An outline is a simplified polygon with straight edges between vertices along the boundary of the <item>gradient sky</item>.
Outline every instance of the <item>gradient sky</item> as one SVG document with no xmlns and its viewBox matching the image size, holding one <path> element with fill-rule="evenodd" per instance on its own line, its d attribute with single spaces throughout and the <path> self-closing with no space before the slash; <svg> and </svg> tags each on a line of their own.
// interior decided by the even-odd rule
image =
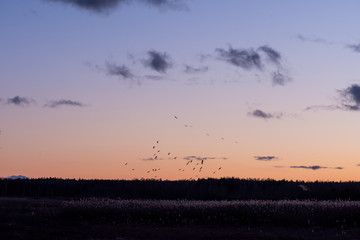
<svg viewBox="0 0 360 240">
<path fill-rule="evenodd" d="M 296 180 L 360 180 L 360 132 L 358 128 L 360 120 L 360 35 L 355 25 L 360 21 L 360 1 L 310 0 L 295 1 L 279 0 L 177 0 L 0 0 L 0 178 L 19 174 L 34 178 L 41 177 L 127 179 L 143 178 L 182 179 L 215 177 L 266 178 Z"/>
</svg>

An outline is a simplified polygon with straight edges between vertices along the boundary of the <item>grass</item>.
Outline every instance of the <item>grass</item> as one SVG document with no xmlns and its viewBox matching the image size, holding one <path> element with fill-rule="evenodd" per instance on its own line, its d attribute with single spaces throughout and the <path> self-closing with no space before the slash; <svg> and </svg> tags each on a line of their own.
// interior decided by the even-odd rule
<svg viewBox="0 0 360 240">
<path fill-rule="evenodd" d="M 172 200 L 129 200 L 98 198 L 91 198 L 76 200 L 37 199 L 15 198 L 0 198 L 0 233 L 1 239 L 327 239 L 357 239 L 360 234 L 359 222 L 360 218 L 360 201 L 262 201 L 257 200 L 243 201 L 206 201 Z"/>
</svg>

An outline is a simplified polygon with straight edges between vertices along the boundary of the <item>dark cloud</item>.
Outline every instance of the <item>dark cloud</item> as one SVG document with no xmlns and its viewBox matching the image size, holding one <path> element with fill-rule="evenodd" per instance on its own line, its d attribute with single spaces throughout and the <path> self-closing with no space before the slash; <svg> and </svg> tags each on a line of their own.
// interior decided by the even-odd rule
<svg viewBox="0 0 360 240">
<path fill-rule="evenodd" d="M 80 8 L 98 13 L 102 13 L 107 12 L 114 9 L 121 4 L 138 3 L 148 4 L 146 5 L 157 7 L 161 9 L 187 9 L 187 7 L 182 0 L 44 0 L 50 2 L 57 2 L 66 4 Z"/>
<path fill-rule="evenodd" d="M 62 106 L 71 106 L 82 107 L 86 106 L 82 103 L 75 101 L 70 100 L 66 100 L 62 99 L 63 100 L 53 100 L 49 102 L 45 105 L 45 107 L 56 108 Z"/>
<path fill-rule="evenodd" d="M 231 47 L 230 46 L 228 50 L 227 50 L 219 48 L 216 49 L 220 57 L 220 59 L 224 60 L 234 65 L 242 68 L 246 70 L 250 70 L 254 68 L 258 69 L 262 69 L 262 63 L 261 56 L 254 50 L 252 48 L 248 49 L 235 49 Z"/>
<path fill-rule="evenodd" d="M 360 53 L 360 44 L 354 44 L 350 45 L 347 45 L 348 48 L 356 52 Z"/>
<path fill-rule="evenodd" d="M 280 85 L 282 86 L 291 81 L 291 78 L 287 75 L 283 73 L 278 70 L 278 71 L 273 72 L 272 75 L 272 81 L 274 85 Z"/>
<path fill-rule="evenodd" d="M 124 65 L 117 65 L 113 63 L 107 62 L 106 65 L 106 72 L 110 75 L 119 76 L 123 78 L 124 79 L 132 78 L 133 76 L 133 75 L 128 68 Z"/>
<path fill-rule="evenodd" d="M 290 166 L 290 168 L 295 168 L 306 169 L 317 170 L 321 169 L 325 169 L 328 167 L 317 166 L 319 165 L 314 165 L 312 166 Z"/>
<path fill-rule="evenodd" d="M 75 6 L 83 9 L 92 11 L 97 12 L 106 12 L 117 7 L 120 3 L 122 3 L 131 2 L 128 0 L 47 0 L 45 1 L 52 2 L 57 2 L 72 5 L 70 6 Z"/>
<path fill-rule="evenodd" d="M 280 119 L 285 114 L 281 113 L 276 113 L 270 114 L 272 113 L 267 113 L 259 109 L 257 109 L 253 111 L 248 113 L 249 116 L 260 118 L 266 119 L 270 119 L 275 118 Z"/>
<path fill-rule="evenodd" d="M 149 51 L 148 54 L 149 58 L 143 62 L 145 66 L 149 67 L 154 70 L 158 72 L 165 73 L 168 69 L 172 67 L 172 62 L 168 54 L 166 53 L 162 53 L 155 51 Z"/>
<path fill-rule="evenodd" d="M 226 160 L 229 158 L 223 157 L 207 157 L 191 156 L 187 156 L 182 159 L 189 161 L 195 160 L 193 161 L 197 160 L 195 161 L 211 160 Z"/>
<path fill-rule="evenodd" d="M 257 109 L 252 112 L 248 113 L 250 115 L 256 117 L 265 119 L 269 119 L 275 117 L 272 114 L 263 112 L 262 110 Z"/>
<path fill-rule="evenodd" d="M 283 66 L 281 53 L 267 45 L 259 46 L 255 51 L 253 48 L 245 49 L 235 49 L 231 47 L 227 50 L 226 49 L 218 48 L 215 50 L 218 54 L 218 58 L 231 64 L 241 68 L 248 71 L 253 70 L 263 70 L 272 71 L 272 79 L 273 85 L 284 85 L 292 80 L 288 75 L 286 70 Z M 274 65 L 275 64 L 276 69 L 274 72 Z M 264 61 L 265 58 L 269 61 Z M 271 65 L 268 64 L 270 61 Z"/>
<path fill-rule="evenodd" d="M 188 65 L 185 65 L 184 73 L 185 71 L 185 73 L 194 74 L 199 73 L 203 73 L 208 71 L 208 67 L 206 66 L 197 67 L 193 67 Z"/>
<path fill-rule="evenodd" d="M 15 105 L 19 106 L 26 107 L 33 103 L 35 103 L 35 101 L 29 98 L 22 97 L 16 96 L 13 98 L 11 98 L 7 99 L 7 104 L 11 105 Z"/>
<path fill-rule="evenodd" d="M 268 46 L 264 45 L 265 46 L 262 46 L 258 48 L 259 50 L 264 52 L 271 61 L 272 62 L 276 64 L 280 64 L 281 56 L 281 54 L 279 52 Z"/>
<path fill-rule="evenodd" d="M 356 84 L 354 84 L 349 87 L 345 89 L 339 91 L 341 96 L 342 96 L 342 105 L 345 109 L 346 110 L 358 111 L 360 108 L 360 86 Z"/>
<path fill-rule="evenodd" d="M 277 160 L 280 158 L 273 156 L 254 156 L 254 159 L 260 161 L 270 161 Z"/>
</svg>

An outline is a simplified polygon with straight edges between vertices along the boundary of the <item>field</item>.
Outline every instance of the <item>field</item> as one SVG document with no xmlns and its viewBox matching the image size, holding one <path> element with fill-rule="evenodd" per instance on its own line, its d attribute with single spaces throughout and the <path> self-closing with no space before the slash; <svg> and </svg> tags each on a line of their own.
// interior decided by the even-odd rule
<svg viewBox="0 0 360 240">
<path fill-rule="evenodd" d="M 227 200 L 211 201 L 189 200 L 129 200 L 105 198 L 63 199 L 50 199 L 10 198 L 2 197 L 0 201 L 0 233 L 1 239 L 116 239 L 120 240 L 129 239 L 328 239 L 360 239 L 360 201 L 347 201 L 271 200 Z"/>
</svg>

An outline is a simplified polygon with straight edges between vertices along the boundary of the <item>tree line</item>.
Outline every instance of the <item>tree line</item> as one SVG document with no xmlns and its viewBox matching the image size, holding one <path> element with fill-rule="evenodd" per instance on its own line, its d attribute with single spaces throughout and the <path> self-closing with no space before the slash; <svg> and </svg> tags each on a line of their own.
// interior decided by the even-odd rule
<svg viewBox="0 0 360 240">
<path fill-rule="evenodd" d="M 266 179 L 262 180 L 256 179 L 243 179 L 233 178 L 186 180 L 178 180 L 174 181 L 166 180 L 152 180 L 148 179 L 134 180 L 94 180 L 72 179 L 46 178 L 41 178 L 37 179 L 0 179 L 0 197 L 55 198 L 86 198 L 90 197 L 103 198 L 144 199 L 170 199 L 174 200 L 178 199 L 205 200 L 248 200 L 252 199 L 265 200 L 293 199 L 330 200 L 360 200 L 360 182 L 323 182 L 317 181 L 313 182 L 293 181 Z"/>
</svg>

